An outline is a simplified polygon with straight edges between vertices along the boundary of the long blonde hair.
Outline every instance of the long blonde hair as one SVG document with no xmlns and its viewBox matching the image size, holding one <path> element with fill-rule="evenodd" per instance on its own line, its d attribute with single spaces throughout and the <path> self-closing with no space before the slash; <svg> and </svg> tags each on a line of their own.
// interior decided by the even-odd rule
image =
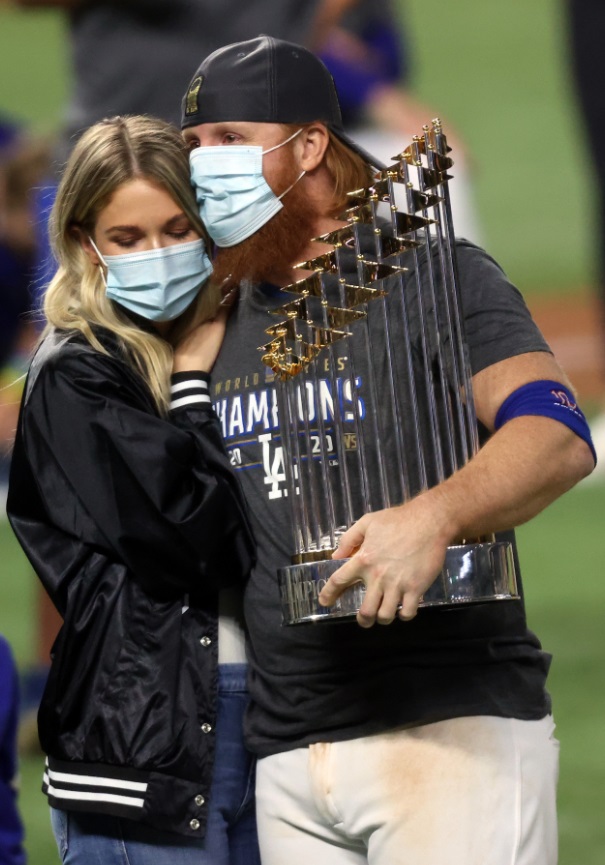
<svg viewBox="0 0 605 865">
<path fill-rule="evenodd" d="M 138 327 L 121 308 L 107 297 L 100 269 L 92 264 L 82 246 L 81 235 L 92 236 L 98 216 L 118 187 L 136 178 L 149 180 L 162 186 L 187 215 L 195 231 L 207 238 L 198 214 L 193 190 L 190 184 L 188 150 L 178 130 L 161 120 L 145 116 L 123 116 L 104 120 L 90 127 L 79 139 L 65 167 L 50 218 L 50 240 L 59 269 L 50 283 L 44 297 L 44 313 L 48 323 L 44 334 L 53 328 L 80 332 L 98 352 L 108 353 L 94 333 L 95 325 L 107 329 L 115 335 L 128 361 L 145 378 L 160 412 L 167 410 L 173 354 L 171 345 L 157 334 Z M 207 284 L 185 316 L 190 327 L 215 314 L 219 298 L 217 289 Z M 179 321 L 177 326 L 181 331 L 184 325 Z"/>
</svg>

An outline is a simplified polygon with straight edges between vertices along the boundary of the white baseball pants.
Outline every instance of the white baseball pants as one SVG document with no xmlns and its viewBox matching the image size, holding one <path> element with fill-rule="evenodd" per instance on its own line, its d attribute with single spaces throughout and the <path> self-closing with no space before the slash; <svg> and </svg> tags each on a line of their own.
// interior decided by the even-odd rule
<svg viewBox="0 0 605 865">
<path fill-rule="evenodd" d="M 260 759 L 257 768 L 257 816 L 263 865 L 557 865 L 556 787 L 558 775 L 558 742 L 554 737 L 554 724 L 550 716 L 536 722 L 481 716 L 456 719 L 337 743 L 322 743 Z"/>
</svg>

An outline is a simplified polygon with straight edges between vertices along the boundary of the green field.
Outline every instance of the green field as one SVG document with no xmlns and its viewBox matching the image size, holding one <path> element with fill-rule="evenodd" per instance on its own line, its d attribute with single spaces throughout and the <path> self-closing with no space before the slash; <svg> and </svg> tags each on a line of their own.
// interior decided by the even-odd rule
<svg viewBox="0 0 605 865">
<path fill-rule="evenodd" d="M 527 295 L 572 292 L 591 285 L 593 266 L 590 226 L 592 211 L 591 176 L 568 77 L 562 4 L 556 0 L 508 0 L 504 3 L 469 0 L 431 3 L 409 0 L 403 4 L 414 50 L 416 94 L 461 132 L 472 156 L 477 202 L 488 248 Z M 603 865 L 605 858 L 605 700 L 603 615 L 605 602 L 603 513 L 605 509 L 605 485 L 581 485 L 519 532 L 530 623 L 554 657 L 550 680 L 562 749 L 560 792 L 561 865 Z M 0 6 L 0 111 L 13 114 L 44 134 L 57 130 L 69 87 L 65 30 L 60 14 L 53 12 L 16 12 Z M 0 522 L 0 629 L 10 639 L 22 669 L 35 659 L 34 581 L 5 524 Z M 48 825 L 47 809 L 39 788 L 42 764 L 40 756 L 23 758 L 22 810 L 27 826 L 30 865 L 50 865 L 57 860 Z"/>
<path fill-rule="evenodd" d="M 417 51 L 417 92 L 446 116 L 462 133 L 474 159 L 478 204 L 485 229 L 486 246 L 525 293 L 566 292 L 591 281 L 591 239 L 590 224 L 594 203 L 590 187 L 592 170 L 587 158 L 568 67 L 563 0 L 508 0 L 500 3 L 483 0 L 461 0 L 428 4 L 419 0 L 402 3 L 408 12 Z"/>
</svg>

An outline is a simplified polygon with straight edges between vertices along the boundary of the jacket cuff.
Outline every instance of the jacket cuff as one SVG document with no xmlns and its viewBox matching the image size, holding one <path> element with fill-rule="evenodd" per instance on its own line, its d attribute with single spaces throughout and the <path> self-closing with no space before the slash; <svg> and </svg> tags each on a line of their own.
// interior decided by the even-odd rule
<svg viewBox="0 0 605 865">
<path fill-rule="evenodd" d="M 193 406 L 197 408 L 206 407 L 211 408 L 211 399 L 209 390 L 210 380 L 209 373 L 201 371 L 187 371 L 173 374 L 171 378 L 170 393 L 171 399 L 169 407 L 171 411 L 179 408 Z"/>
</svg>

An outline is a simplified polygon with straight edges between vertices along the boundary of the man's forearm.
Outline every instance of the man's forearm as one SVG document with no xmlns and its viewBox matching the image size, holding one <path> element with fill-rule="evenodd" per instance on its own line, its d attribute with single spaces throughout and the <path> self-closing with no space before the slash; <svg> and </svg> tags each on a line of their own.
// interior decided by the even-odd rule
<svg viewBox="0 0 605 865">
<path fill-rule="evenodd" d="M 531 519 L 590 472 L 594 465 L 589 446 L 566 426 L 548 418 L 528 416 L 515 419 L 504 425 L 466 466 L 426 495 L 435 499 L 436 511 L 446 523 L 451 540 L 477 536 L 515 527 Z"/>
</svg>

